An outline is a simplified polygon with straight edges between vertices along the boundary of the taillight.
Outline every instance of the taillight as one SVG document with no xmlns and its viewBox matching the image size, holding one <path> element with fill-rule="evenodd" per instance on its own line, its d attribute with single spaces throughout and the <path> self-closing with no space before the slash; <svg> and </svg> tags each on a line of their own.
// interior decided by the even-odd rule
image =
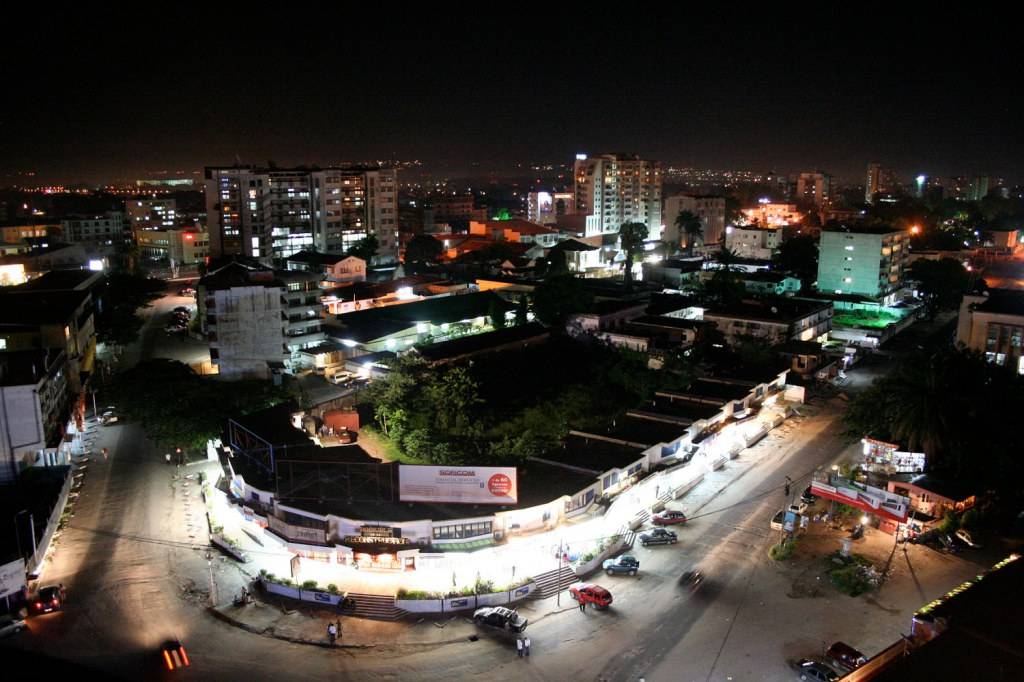
<svg viewBox="0 0 1024 682">
<path fill-rule="evenodd" d="M 181 656 L 182 657 L 184 666 L 189 666 L 190 664 L 189 660 L 186 653 L 185 649 L 183 646 L 179 648 Z"/>
<path fill-rule="evenodd" d="M 59 601 L 57 598 L 54 598 L 52 601 L 53 605 L 58 605 Z"/>
<path fill-rule="evenodd" d="M 40 602 L 36 602 L 35 604 L 35 608 L 37 609 L 41 609 L 42 607 L 42 603 Z"/>
<path fill-rule="evenodd" d="M 169 655 L 168 651 L 164 650 L 163 653 L 168 670 L 174 670 L 174 667 Z"/>
</svg>

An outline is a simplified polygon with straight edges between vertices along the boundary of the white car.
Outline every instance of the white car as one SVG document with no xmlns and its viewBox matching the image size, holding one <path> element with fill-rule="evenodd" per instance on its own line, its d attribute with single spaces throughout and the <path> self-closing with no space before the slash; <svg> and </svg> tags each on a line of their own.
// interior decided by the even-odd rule
<svg viewBox="0 0 1024 682">
<path fill-rule="evenodd" d="M 977 549 L 981 549 L 981 545 L 975 541 L 970 532 L 964 529 L 960 529 L 955 532 L 955 536 L 970 547 Z"/>
<path fill-rule="evenodd" d="M 0 617 L 0 637 L 5 637 L 19 633 L 28 628 L 24 620 L 7 615 L 4 615 Z"/>
</svg>

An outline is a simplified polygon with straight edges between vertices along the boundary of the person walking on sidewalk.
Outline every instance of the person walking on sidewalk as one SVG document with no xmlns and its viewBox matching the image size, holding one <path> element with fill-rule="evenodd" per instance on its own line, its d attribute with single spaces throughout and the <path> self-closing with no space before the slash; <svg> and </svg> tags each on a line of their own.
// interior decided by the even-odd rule
<svg viewBox="0 0 1024 682">
<path fill-rule="evenodd" d="M 524 643 L 522 638 L 517 638 L 516 642 L 517 652 L 518 657 L 522 659 L 524 652 Z"/>
<path fill-rule="evenodd" d="M 335 643 L 337 635 L 337 630 L 336 626 L 334 622 L 330 622 L 328 625 L 327 630 L 329 641 L 332 647 Z"/>
<path fill-rule="evenodd" d="M 171 457 L 170 453 L 166 453 L 168 454 L 165 454 L 165 460 L 168 465 L 171 463 Z"/>
<path fill-rule="evenodd" d="M 585 614 L 586 606 L 586 602 L 581 598 L 579 605 L 580 611 Z"/>
<path fill-rule="evenodd" d="M 339 617 L 336 623 L 336 634 L 337 638 L 341 639 L 343 635 L 342 626 L 341 622 Z"/>
<path fill-rule="evenodd" d="M 531 641 L 529 636 L 527 636 L 524 641 L 524 646 L 525 656 L 528 657 L 530 656 L 530 651 Z"/>
</svg>

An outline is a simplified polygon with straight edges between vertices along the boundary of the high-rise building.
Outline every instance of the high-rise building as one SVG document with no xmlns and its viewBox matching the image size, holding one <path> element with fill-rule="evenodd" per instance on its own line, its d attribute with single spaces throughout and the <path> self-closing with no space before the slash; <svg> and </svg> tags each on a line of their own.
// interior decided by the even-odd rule
<svg viewBox="0 0 1024 682">
<path fill-rule="evenodd" d="M 878 299 L 887 298 L 902 286 L 908 262 L 909 232 L 901 230 L 863 226 L 848 227 L 844 226 L 833 229 L 823 229 L 820 236 L 818 276 L 817 287 L 821 292 L 843 294 L 858 294 Z"/>
<path fill-rule="evenodd" d="M 831 202 L 832 176 L 821 171 L 800 173 L 797 179 L 796 190 L 796 200 L 800 203 L 811 204 L 820 209 L 825 207 Z"/>
<path fill-rule="evenodd" d="M 607 154 L 589 158 L 584 155 L 578 155 L 574 168 L 576 214 L 587 216 L 585 236 L 616 233 L 622 224 L 629 222 L 642 222 L 648 226 L 650 239 L 660 239 L 662 223 L 661 197 L 662 193 L 662 178 L 660 162 L 622 154 Z"/>
<path fill-rule="evenodd" d="M 129 199 L 125 201 L 125 211 L 128 227 L 133 234 L 146 230 L 171 230 L 177 226 L 177 207 L 175 198 L 153 198 Z"/>
<path fill-rule="evenodd" d="M 700 219 L 702 224 L 702 234 L 697 242 L 707 245 L 714 245 L 722 242 L 725 234 L 725 198 L 720 196 L 683 194 L 667 198 L 663 214 L 664 228 L 662 239 L 667 242 L 685 248 L 687 236 L 685 232 L 681 233 L 676 223 L 679 214 L 685 211 L 692 213 Z"/>
<path fill-rule="evenodd" d="M 393 262 L 397 254 L 397 177 L 395 169 L 355 166 L 320 169 L 235 167 L 206 167 L 207 230 L 210 237 L 210 251 L 213 256 L 236 254 L 265 259 L 282 259 L 298 251 L 315 249 L 327 253 L 344 253 L 362 239 L 370 235 L 376 236 L 378 242 L 377 263 Z"/>
<path fill-rule="evenodd" d="M 892 169 L 888 168 L 876 163 L 872 163 L 868 165 L 865 186 L 865 202 L 872 205 L 875 195 L 893 193 L 896 189 L 896 176 Z"/>
</svg>

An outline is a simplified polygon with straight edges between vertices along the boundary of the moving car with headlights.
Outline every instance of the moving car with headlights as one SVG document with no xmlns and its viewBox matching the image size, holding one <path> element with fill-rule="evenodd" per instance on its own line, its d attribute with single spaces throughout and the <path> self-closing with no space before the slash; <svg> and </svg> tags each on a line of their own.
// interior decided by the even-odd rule
<svg viewBox="0 0 1024 682">
<path fill-rule="evenodd" d="M 572 598 L 578 602 L 586 604 L 592 604 L 597 608 L 602 610 L 608 608 L 611 604 L 613 600 L 611 593 L 606 589 L 596 584 L 579 582 L 569 586 L 569 593 Z"/>
<path fill-rule="evenodd" d="M 608 575 L 621 574 L 627 574 L 633 576 L 637 574 L 640 563 L 635 557 L 628 555 L 621 555 L 617 557 L 608 559 L 603 562 L 602 567 Z"/>
<path fill-rule="evenodd" d="M 666 510 L 654 515 L 652 518 L 652 523 L 657 526 L 674 525 L 679 525 L 687 523 L 687 517 L 682 511 L 672 510 Z"/>
<path fill-rule="evenodd" d="M 172 671 L 190 666 L 190 662 L 184 647 L 178 640 L 168 640 L 161 645 L 161 651 L 164 663 L 167 669 Z"/>
<path fill-rule="evenodd" d="M 641 534 L 640 537 L 641 544 L 645 547 L 658 544 L 675 544 L 678 538 L 676 534 L 663 528 L 657 528 L 649 532 Z"/>
<path fill-rule="evenodd" d="M 47 586 L 40 589 L 36 598 L 31 602 L 32 610 L 36 613 L 43 614 L 61 609 L 60 588 L 57 586 Z"/>
<path fill-rule="evenodd" d="M 528 623 L 527 619 L 519 615 L 517 611 L 503 607 L 485 607 L 475 610 L 473 617 L 474 623 L 478 625 L 483 625 L 518 633 L 526 629 Z"/>
</svg>

